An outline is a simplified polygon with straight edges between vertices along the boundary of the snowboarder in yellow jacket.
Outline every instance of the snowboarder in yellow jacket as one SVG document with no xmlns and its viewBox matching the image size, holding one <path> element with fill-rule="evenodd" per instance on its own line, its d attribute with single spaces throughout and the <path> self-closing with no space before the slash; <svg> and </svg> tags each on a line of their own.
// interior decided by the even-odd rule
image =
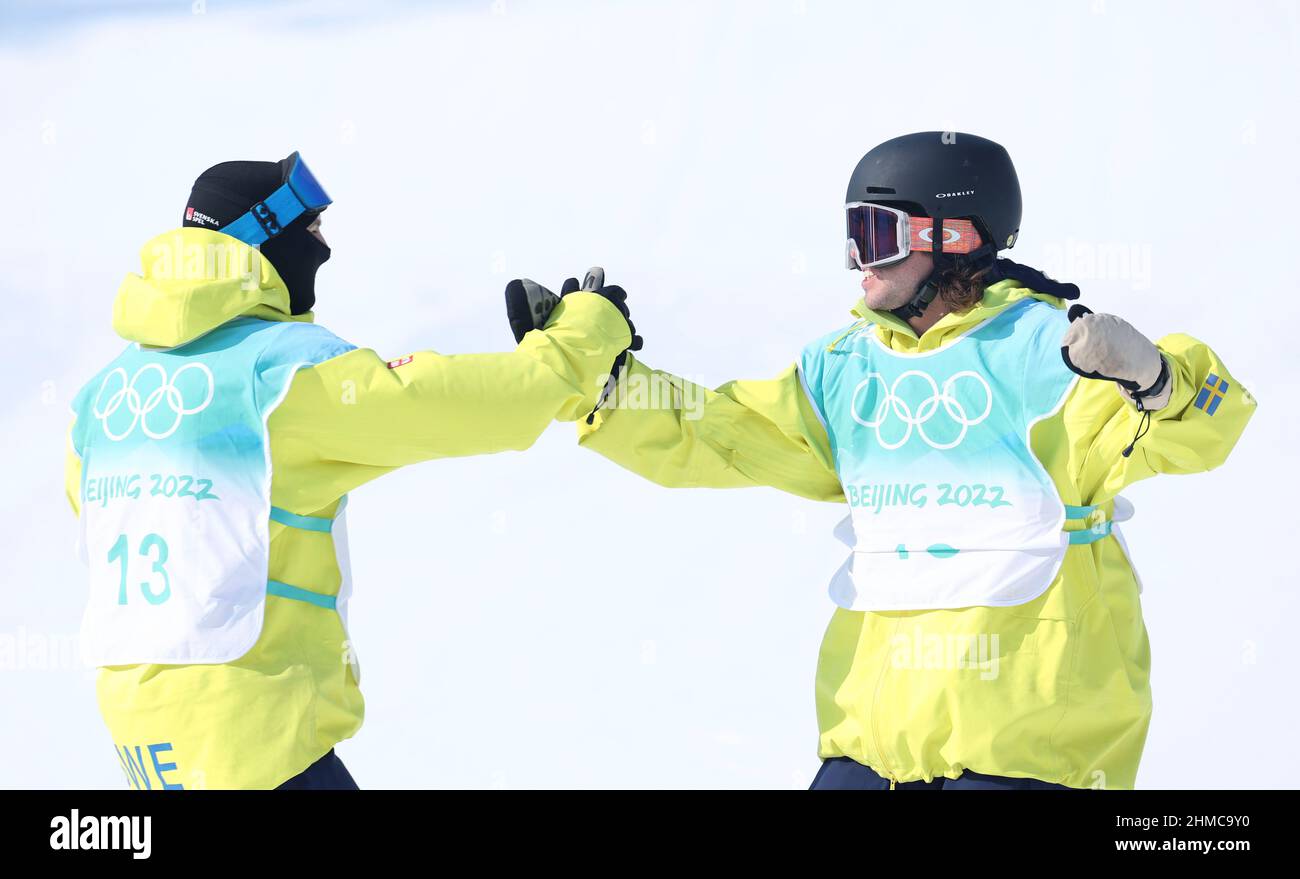
<svg viewBox="0 0 1300 879">
<path fill-rule="evenodd" d="M 553 419 L 574 420 L 593 409 L 603 378 L 633 338 L 623 299 L 601 292 L 575 291 L 512 353 L 447 356 L 424 350 L 390 360 L 347 343 L 312 322 L 315 273 L 330 254 L 320 230 L 320 214 L 330 200 L 296 152 L 282 162 L 227 162 L 207 170 L 194 185 L 182 228 L 157 237 L 143 247 L 144 274 L 127 276 L 114 303 L 113 329 L 132 344 L 88 382 L 75 399 L 65 486 L 79 524 L 91 585 L 81 636 L 83 654 L 97 668 L 98 702 L 129 785 L 141 789 L 200 788 L 355 787 L 332 748 L 360 729 L 364 704 L 345 621 L 350 586 L 344 512 L 347 492 L 399 467 L 430 459 L 528 448 Z"/>
<path fill-rule="evenodd" d="M 930 132 L 894 138 L 866 153 L 852 175 L 847 198 L 847 265 L 863 272 L 863 298 L 853 310 L 854 322 L 805 347 L 797 363 L 772 381 L 735 381 L 709 391 L 628 357 L 625 372 L 599 412 L 578 424 L 581 444 L 662 485 L 676 487 L 771 486 L 810 499 L 847 504 L 848 514 L 836 532 L 851 551 L 829 587 L 836 608 L 821 647 L 816 686 L 822 764 L 813 788 L 988 787 L 1132 788 L 1151 715 L 1149 644 L 1141 613 L 1138 583 L 1118 524 L 1133 513 L 1121 490 L 1156 473 L 1193 473 L 1222 464 L 1256 408 L 1254 400 L 1207 345 L 1180 333 L 1152 342 L 1123 320 L 1072 305 L 1079 290 L 995 254 L 1014 245 L 1021 222 L 1021 189 L 1005 149 L 973 134 Z"/>
</svg>

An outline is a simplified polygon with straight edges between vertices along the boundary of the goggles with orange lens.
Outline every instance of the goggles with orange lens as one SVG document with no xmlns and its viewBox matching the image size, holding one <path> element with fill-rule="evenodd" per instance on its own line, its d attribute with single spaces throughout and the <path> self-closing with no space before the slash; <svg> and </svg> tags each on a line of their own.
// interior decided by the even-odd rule
<svg viewBox="0 0 1300 879">
<path fill-rule="evenodd" d="M 911 216 L 902 210 L 868 202 L 854 202 L 846 205 L 847 229 L 846 268 L 857 269 L 886 265 L 904 259 L 913 251 L 932 252 L 933 222 L 932 218 Z M 943 219 L 942 224 L 942 253 L 964 254 L 973 252 L 984 243 L 972 221 L 963 219 Z"/>
</svg>

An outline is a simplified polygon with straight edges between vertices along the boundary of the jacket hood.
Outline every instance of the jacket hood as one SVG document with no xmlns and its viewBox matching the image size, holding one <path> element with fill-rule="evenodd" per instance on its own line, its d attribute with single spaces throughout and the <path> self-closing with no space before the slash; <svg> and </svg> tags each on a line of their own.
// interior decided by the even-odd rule
<svg viewBox="0 0 1300 879">
<path fill-rule="evenodd" d="M 258 250 L 232 237 L 210 229 L 184 228 L 159 235 L 145 244 L 141 250 L 142 274 L 129 274 L 120 287 L 113 306 L 113 329 L 124 339 L 151 347 L 175 347 L 193 340 L 237 317 L 250 316 L 268 320 L 312 322 L 312 312 L 292 315 L 287 287 L 270 261 L 262 257 Z"/>
<path fill-rule="evenodd" d="M 915 332 L 907 322 L 888 311 L 877 311 L 867 307 L 863 297 L 850 312 L 862 323 L 874 324 L 876 333 L 881 342 L 892 350 L 915 353 L 938 349 L 944 344 L 992 317 L 1011 305 L 1026 298 L 1035 298 L 1058 308 L 1066 307 L 1065 300 L 1059 297 L 1035 291 L 1012 279 L 1005 279 L 985 288 L 981 302 L 967 311 L 950 313 L 944 316 L 918 338 Z"/>
</svg>

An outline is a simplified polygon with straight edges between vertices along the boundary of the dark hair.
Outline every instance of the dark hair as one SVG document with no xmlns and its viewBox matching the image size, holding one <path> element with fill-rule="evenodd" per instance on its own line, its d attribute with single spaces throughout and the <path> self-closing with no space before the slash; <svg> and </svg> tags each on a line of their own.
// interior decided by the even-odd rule
<svg viewBox="0 0 1300 879">
<path fill-rule="evenodd" d="M 938 296 L 952 312 L 960 312 L 968 310 L 981 302 L 986 284 L 983 279 L 992 266 L 988 265 L 977 267 L 966 264 L 958 264 L 940 271 L 938 278 L 939 291 Z"/>
</svg>

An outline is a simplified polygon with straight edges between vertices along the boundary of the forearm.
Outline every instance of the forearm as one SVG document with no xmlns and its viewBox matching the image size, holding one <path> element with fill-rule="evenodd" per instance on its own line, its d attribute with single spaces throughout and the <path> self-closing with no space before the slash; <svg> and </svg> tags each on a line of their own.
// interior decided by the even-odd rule
<svg viewBox="0 0 1300 879">
<path fill-rule="evenodd" d="M 1142 428 L 1142 414 L 1107 382 L 1082 381 L 1067 403 L 1066 418 L 1097 425 L 1080 476 L 1080 483 L 1110 497 L 1128 485 L 1158 473 L 1196 473 L 1219 467 L 1227 458 L 1257 408 L 1254 398 L 1232 375 L 1210 347 L 1188 335 L 1174 334 L 1160 339 L 1156 346 L 1169 366 L 1172 389 L 1168 404 L 1152 412 L 1148 426 L 1128 457 L 1122 453 Z M 1207 387 L 1213 377 L 1214 390 Z"/>
<path fill-rule="evenodd" d="M 830 462 L 829 443 L 804 399 L 793 367 L 774 381 L 731 382 L 713 391 L 630 359 L 624 396 L 599 412 L 592 426 L 579 422 L 579 444 L 656 483 L 669 487 L 701 487 L 724 488 L 770 486 L 808 498 L 831 501 L 842 500 L 840 486 Z"/>
<path fill-rule="evenodd" d="M 372 351 L 362 348 L 300 372 L 271 421 L 273 455 L 282 450 L 287 458 L 313 457 L 329 463 L 351 463 L 367 468 L 392 468 L 425 460 L 528 448 L 553 419 L 574 420 L 585 415 L 594 405 L 609 367 L 630 338 L 622 318 L 608 302 L 593 294 L 573 294 L 557 310 L 545 331 L 530 333 L 515 351 L 489 354 L 444 355 L 425 350 L 394 361 L 385 361 Z"/>
</svg>

